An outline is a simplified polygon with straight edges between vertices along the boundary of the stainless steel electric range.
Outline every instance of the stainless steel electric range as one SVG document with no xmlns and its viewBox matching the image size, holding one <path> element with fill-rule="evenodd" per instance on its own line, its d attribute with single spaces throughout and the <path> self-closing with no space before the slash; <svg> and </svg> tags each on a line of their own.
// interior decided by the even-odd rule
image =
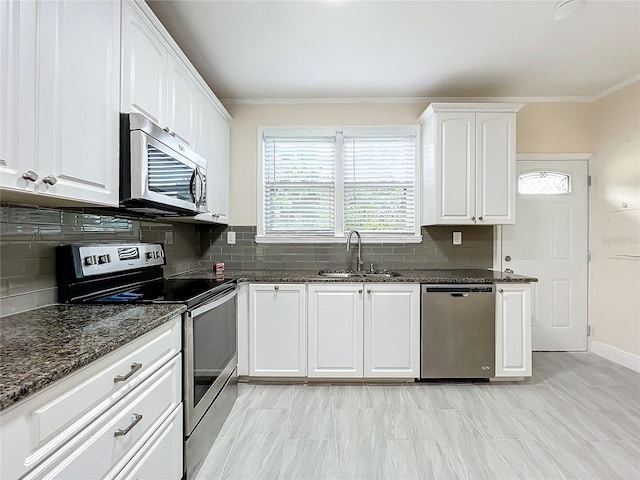
<svg viewBox="0 0 640 480">
<path fill-rule="evenodd" d="M 183 384 L 185 439 L 184 462 L 185 478 L 192 478 L 209 450 L 237 398 L 237 334 L 236 305 L 237 285 L 235 280 L 179 279 L 164 278 L 162 268 L 166 264 L 165 253 L 162 244 L 74 244 L 57 247 L 56 268 L 59 302 L 64 303 L 179 303 L 188 306 L 183 318 Z"/>
</svg>

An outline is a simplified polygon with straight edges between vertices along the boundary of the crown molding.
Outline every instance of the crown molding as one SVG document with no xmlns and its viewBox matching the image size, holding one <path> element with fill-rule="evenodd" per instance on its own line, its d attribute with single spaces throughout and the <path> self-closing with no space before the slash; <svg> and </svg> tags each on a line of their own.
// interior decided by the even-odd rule
<svg viewBox="0 0 640 480">
<path fill-rule="evenodd" d="M 500 102 L 515 103 L 592 103 L 635 82 L 640 80 L 640 74 L 637 74 L 595 95 L 587 96 L 551 96 L 511 97 L 344 97 L 322 98 L 241 98 L 237 99 L 229 98 L 220 100 L 225 105 L 289 105 L 312 104 L 370 104 L 374 103 L 385 104 L 428 104 L 438 102 L 454 102 L 458 103 L 467 102 L 490 103 Z"/>
<path fill-rule="evenodd" d="M 633 76 L 605 90 L 598 94 L 593 97 L 592 101 L 596 101 L 627 86 L 632 84 L 637 81 L 640 81 L 640 73 Z"/>
</svg>

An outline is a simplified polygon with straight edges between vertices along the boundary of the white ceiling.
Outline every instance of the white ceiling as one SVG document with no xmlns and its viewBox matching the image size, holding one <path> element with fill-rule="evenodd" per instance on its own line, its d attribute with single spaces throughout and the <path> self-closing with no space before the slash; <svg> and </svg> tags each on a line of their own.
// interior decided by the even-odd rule
<svg viewBox="0 0 640 480">
<path fill-rule="evenodd" d="M 640 73 L 640 1 L 585 0 L 579 10 L 563 21 L 553 20 L 553 11 L 558 1 L 497 1 L 487 0 L 465 1 L 360 1 L 350 0 L 298 1 L 246 1 L 150 0 L 150 6 L 217 95 L 223 99 L 284 99 L 439 97 L 592 97 Z"/>
</svg>

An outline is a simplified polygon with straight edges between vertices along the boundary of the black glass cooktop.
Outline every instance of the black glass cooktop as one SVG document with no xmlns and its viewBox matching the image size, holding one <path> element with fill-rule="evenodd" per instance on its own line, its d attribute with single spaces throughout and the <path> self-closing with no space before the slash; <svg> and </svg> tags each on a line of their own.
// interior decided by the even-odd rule
<svg viewBox="0 0 640 480">
<path fill-rule="evenodd" d="M 93 299 L 92 302 L 105 303 L 185 303 L 189 307 L 193 306 L 234 289 L 236 284 L 235 280 L 193 279 L 161 279 L 126 290 L 121 291 L 110 295 Z"/>
</svg>

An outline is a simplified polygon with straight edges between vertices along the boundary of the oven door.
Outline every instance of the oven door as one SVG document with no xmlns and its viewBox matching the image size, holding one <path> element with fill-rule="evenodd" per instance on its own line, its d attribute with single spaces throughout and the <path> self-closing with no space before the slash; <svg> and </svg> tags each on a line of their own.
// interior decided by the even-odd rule
<svg viewBox="0 0 640 480">
<path fill-rule="evenodd" d="M 237 289 L 234 290 L 210 301 L 186 313 L 183 327 L 184 341 L 183 378 L 185 405 L 185 434 L 189 436 L 212 403 L 237 365 L 237 336 L 236 301 Z"/>
<path fill-rule="evenodd" d="M 152 136 L 141 130 L 130 131 L 131 165 L 130 177 L 131 181 L 130 199 L 123 199 L 124 204 L 146 201 L 159 205 L 164 205 L 181 210 L 201 213 L 206 211 L 206 163 L 193 152 L 193 158 L 189 158 L 187 147 L 183 147 L 185 154 L 179 153 Z"/>
</svg>

